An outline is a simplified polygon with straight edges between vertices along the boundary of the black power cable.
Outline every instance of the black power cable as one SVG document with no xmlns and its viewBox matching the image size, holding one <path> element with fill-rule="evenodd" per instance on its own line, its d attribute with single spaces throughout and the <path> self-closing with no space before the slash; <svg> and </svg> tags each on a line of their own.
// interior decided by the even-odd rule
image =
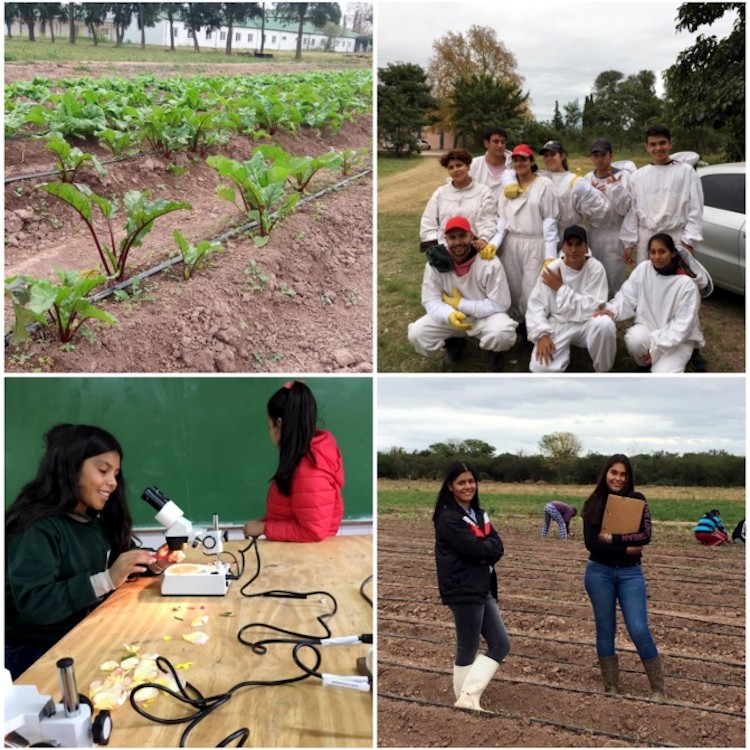
<svg viewBox="0 0 750 750">
<path fill-rule="evenodd" d="M 290 684 L 314 677 L 322 680 L 324 685 L 337 686 L 366 691 L 371 689 L 372 677 L 328 675 L 318 671 L 323 659 L 318 646 L 360 643 L 372 643 L 372 633 L 333 639 L 327 621 L 337 612 L 338 604 L 331 593 L 323 591 L 297 592 L 274 590 L 253 594 L 244 593 L 247 587 L 257 579 L 262 568 L 257 538 L 253 538 L 247 546 L 239 551 L 241 565 L 235 556 L 230 554 L 238 566 L 236 580 L 244 575 L 246 564 L 245 553 L 254 547 L 257 566 L 254 575 L 240 589 L 241 595 L 247 598 L 264 597 L 295 599 L 306 599 L 316 595 L 329 598 L 334 607 L 316 618 L 325 631 L 325 637 L 311 636 L 264 623 L 251 623 L 240 628 L 237 635 L 240 642 L 251 647 L 254 653 L 261 655 L 267 653 L 267 645 L 279 643 L 294 644 L 292 659 L 302 673 L 296 676 L 277 680 L 259 681 L 244 681 L 236 684 L 223 693 L 206 697 L 188 681 L 183 685 L 173 665 L 164 657 L 157 657 L 156 664 L 162 672 L 171 674 L 178 688 L 177 692 L 159 683 L 144 683 L 131 689 L 129 701 L 136 712 L 151 721 L 163 724 L 187 724 L 180 737 L 179 747 L 185 747 L 190 733 L 201 721 L 230 700 L 234 693 L 245 687 L 258 686 L 276 686 Z M 181 703 L 194 709 L 194 713 L 178 718 L 166 718 L 153 715 L 135 701 L 135 693 L 145 688 L 153 688 L 169 695 Z M 269 638 L 253 642 L 242 639 L 242 634 L 255 626 L 293 637 L 287 638 Z M 250 729 L 243 727 L 226 736 L 216 745 L 223 748 L 236 740 L 236 747 L 242 747 L 250 736 Z M 306 665 L 298 653 L 305 648 L 314 652 L 315 661 L 312 666 Z M 360 586 L 360 594 L 372 607 L 372 601 L 364 592 L 365 585 L 373 578 L 371 574 Z"/>
</svg>

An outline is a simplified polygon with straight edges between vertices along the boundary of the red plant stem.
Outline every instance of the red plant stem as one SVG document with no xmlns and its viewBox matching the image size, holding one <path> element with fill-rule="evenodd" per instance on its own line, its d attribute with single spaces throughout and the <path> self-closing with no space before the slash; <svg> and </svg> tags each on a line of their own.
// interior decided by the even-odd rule
<svg viewBox="0 0 750 750">
<path fill-rule="evenodd" d="M 92 223 L 78 210 L 79 215 L 81 216 L 88 227 L 91 233 L 98 251 L 99 255 L 107 276 L 111 275 L 107 261 Z M 111 227 L 110 232 L 111 234 Z"/>
<path fill-rule="evenodd" d="M 123 244 L 123 249 L 118 259 L 118 268 L 119 270 L 117 280 L 120 281 L 124 278 L 125 269 L 128 255 L 134 240 L 143 229 L 154 221 L 156 216 L 137 228 L 127 236 Z"/>
</svg>

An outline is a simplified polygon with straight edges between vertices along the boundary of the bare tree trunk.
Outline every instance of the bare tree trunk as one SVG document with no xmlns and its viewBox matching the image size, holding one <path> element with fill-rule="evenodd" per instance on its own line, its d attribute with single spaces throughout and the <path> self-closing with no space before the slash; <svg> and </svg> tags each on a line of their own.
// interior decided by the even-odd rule
<svg viewBox="0 0 750 750">
<path fill-rule="evenodd" d="M 265 1 L 262 5 L 262 17 L 261 15 L 262 20 L 261 25 L 261 38 L 260 53 L 262 54 L 264 53 L 265 37 L 265 17 L 266 19 L 265 10 Z"/>
<path fill-rule="evenodd" d="M 53 44 L 55 43 L 54 24 L 55 19 L 51 18 L 49 21 L 49 26 L 51 42 Z"/>
<path fill-rule="evenodd" d="M 139 24 L 141 31 L 141 48 L 145 50 L 145 27 L 143 9 L 143 3 L 138 3 Z"/>
<path fill-rule="evenodd" d="M 228 32 L 226 44 L 226 55 L 232 55 L 232 46 L 233 24 L 233 15 L 231 11 L 232 10 L 228 10 Z"/>
<path fill-rule="evenodd" d="M 175 50 L 174 40 L 173 21 L 171 13 L 168 18 L 169 22 L 170 44 L 170 48 L 173 53 Z"/>
<path fill-rule="evenodd" d="M 295 56 L 295 60 L 301 60 L 302 56 L 302 40 L 304 24 L 305 11 L 303 10 L 300 15 L 300 19 L 299 23 L 297 39 Z M 302 5 L 306 8 L 308 4 L 304 3 L 300 5 Z"/>
<path fill-rule="evenodd" d="M 199 54 L 200 53 L 200 49 L 199 44 L 197 39 L 197 35 L 198 31 L 195 29 L 193 29 L 193 34 L 194 48 L 195 52 Z"/>
<path fill-rule="evenodd" d="M 76 44 L 76 31 L 74 13 L 74 3 L 71 2 L 69 5 L 69 44 Z"/>
<path fill-rule="evenodd" d="M 97 37 L 95 25 L 92 23 L 87 23 L 88 27 L 92 35 L 94 46 L 98 46 L 98 37 Z"/>
</svg>

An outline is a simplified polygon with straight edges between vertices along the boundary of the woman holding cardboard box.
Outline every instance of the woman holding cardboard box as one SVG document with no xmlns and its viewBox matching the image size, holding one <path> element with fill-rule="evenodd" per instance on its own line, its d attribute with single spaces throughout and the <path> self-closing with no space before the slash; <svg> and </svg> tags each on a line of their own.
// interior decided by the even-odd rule
<svg viewBox="0 0 750 750">
<path fill-rule="evenodd" d="M 615 651 L 616 602 L 619 601 L 627 629 L 642 661 L 650 682 L 653 699 L 664 699 L 664 687 L 661 660 L 648 625 L 646 587 L 641 568 L 641 548 L 649 543 L 651 535 L 650 513 L 644 496 L 635 490 L 631 463 L 626 455 L 616 454 L 608 459 L 600 474 L 596 487 L 585 503 L 582 513 L 585 544 L 590 553 L 585 575 L 585 587 L 593 608 L 596 631 L 596 648 L 606 693 L 616 694 L 619 690 L 619 675 L 618 658 Z M 611 505 L 617 504 L 617 498 L 631 498 L 639 501 L 642 506 L 638 528 L 631 533 L 609 533 L 603 524 L 609 496 L 616 496 Z"/>
</svg>

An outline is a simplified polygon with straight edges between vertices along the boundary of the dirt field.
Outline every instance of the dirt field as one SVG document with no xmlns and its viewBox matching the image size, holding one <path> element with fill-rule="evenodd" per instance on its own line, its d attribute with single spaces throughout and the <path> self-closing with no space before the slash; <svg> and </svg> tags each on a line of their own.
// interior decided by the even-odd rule
<svg viewBox="0 0 750 750">
<path fill-rule="evenodd" d="M 407 521 L 381 516 L 378 525 L 378 741 L 380 747 L 613 747 L 652 746 L 745 747 L 745 550 L 739 545 L 713 549 L 703 548 L 693 541 L 687 524 L 655 524 L 654 540 L 643 556 L 648 589 L 650 626 L 664 662 L 667 699 L 664 703 L 653 702 L 641 664 L 618 614 L 617 648 L 620 659 L 622 696 L 604 696 L 595 652 L 593 616 L 582 582 L 587 556 L 580 534 L 563 544 L 554 530 L 544 543 L 538 538 L 540 525 L 519 517 L 504 518 L 497 526 L 505 546 L 505 554 L 496 567 L 500 588 L 499 603 L 512 643 L 511 653 L 499 669 L 481 701 L 489 713 L 476 714 L 453 707 L 452 671 L 455 637 L 451 612 L 439 602 L 434 565 L 434 532 L 429 518 Z"/>
<path fill-rule="evenodd" d="M 372 176 L 368 175 L 301 207 L 276 226 L 266 247 L 257 248 L 249 237 L 240 235 L 225 242 L 225 252 L 213 256 L 189 281 L 181 280 L 182 264 L 143 281 L 129 300 L 107 299 L 99 305 L 119 320 L 117 327 L 89 321 L 87 336 L 78 335 L 70 348 L 37 334 L 30 343 L 6 347 L 5 366 L 7 372 L 372 372 Z M 171 162 L 187 171 L 177 177 L 163 160 L 152 155 L 108 165 L 103 179 L 91 168 L 83 172 L 81 181 L 105 196 L 137 189 L 158 197 L 189 201 L 193 207 L 156 220 L 153 230 L 130 256 L 128 277 L 153 267 L 178 252 L 171 235 L 175 227 L 192 243 L 219 236 L 239 220 L 239 212 L 216 196 L 217 174 L 204 161 L 179 153 Z M 5 185 L 5 275 L 52 277 L 54 268 L 77 270 L 98 267 L 98 255 L 87 229 L 72 207 L 33 187 L 55 177 L 43 177 Z M 295 154 L 319 156 L 330 149 L 372 149 L 372 123 L 370 115 L 360 115 L 334 135 L 327 129 L 274 136 L 273 142 Z M 55 159 L 41 141 L 24 139 L 5 142 L 6 177 L 51 169 Z M 250 158 L 253 140 L 236 136 L 225 146 L 210 150 L 238 160 Z M 309 184 L 311 194 L 345 178 L 322 169 Z M 83 150 L 107 157 L 94 141 L 73 143 Z M 40 69 L 60 77 L 69 71 L 58 66 Z M 111 66 L 104 64 L 86 75 L 111 74 Z M 12 321 L 10 302 L 5 300 L 6 333 Z M 354 174 L 372 165 L 366 154 Z M 28 77 L 39 72 L 32 66 L 22 66 Z M 10 79 L 16 80 L 20 66 L 13 68 Z M 121 232 L 121 219 L 114 219 L 115 230 Z"/>
</svg>

